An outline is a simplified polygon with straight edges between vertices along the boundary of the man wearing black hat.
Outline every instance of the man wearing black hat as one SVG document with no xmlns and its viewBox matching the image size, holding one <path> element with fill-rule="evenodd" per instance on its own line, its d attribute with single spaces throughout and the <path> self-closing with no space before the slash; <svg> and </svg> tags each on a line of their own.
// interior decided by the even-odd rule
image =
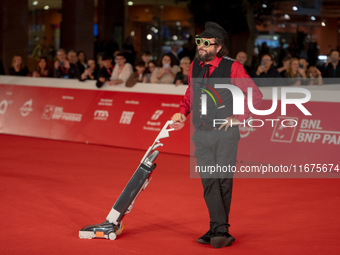
<svg viewBox="0 0 340 255">
<path fill-rule="evenodd" d="M 213 22 L 207 22 L 203 32 L 195 38 L 197 49 L 197 58 L 192 62 L 189 77 L 189 85 L 185 95 L 180 105 L 180 112 L 173 115 L 172 121 L 184 123 L 188 114 L 193 110 L 192 120 L 195 130 L 192 139 L 195 146 L 195 156 L 197 160 L 197 166 L 217 166 L 235 167 L 238 143 L 240 136 L 237 124 L 246 120 L 251 114 L 247 104 L 247 88 L 252 87 L 253 107 L 257 109 L 262 99 L 262 93 L 247 74 L 241 63 L 225 56 L 228 52 L 224 44 L 227 37 L 226 31 L 219 25 Z M 229 234 L 229 215 L 231 200 L 233 180 L 233 171 L 211 173 L 201 171 L 200 175 L 204 192 L 204 198 L 210 215 L 210 230 L 196 241 L 203 244 L 211 244 L 215 249 L 230 246 L 236 239 Z M 233 97 L 230 89 L 215 88 L 215 84 L 231 84 L 241 89 L 244 95 L 244 115 L 233 116 Z M 214 119 L 227 119 L 223 125 L 215 125 Z M 205 103 L 202 98 L 206 99 Z"/>
</svg>

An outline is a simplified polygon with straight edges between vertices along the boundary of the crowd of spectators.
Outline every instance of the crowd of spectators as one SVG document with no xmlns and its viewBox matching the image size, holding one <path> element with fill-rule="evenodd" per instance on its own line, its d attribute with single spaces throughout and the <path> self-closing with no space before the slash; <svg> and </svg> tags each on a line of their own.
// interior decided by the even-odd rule
<svg viewBox="0 0 340 255">
<path fill-rule="evenodd" d="M 307 59 L 303 57 L 295 57 L 287 56 L 282 59 L 282 66 L 278 67 L 278 68 L 274 66 L 274 60 L 272 55 L 268 53 L 264 53 L 260 58 L 260 62 L 254 69 L 246 65 L 247 55 L 243 50 L 236 55 L 236 60 L 243 64 L 246 71 L 250 77 L 254 79 L 258 86 L 283 86 L 287 85 L 289 86 L 312 85 L 324 85 L 324 78 L 340 78 L 340 63 L 339 65 L 340 55 L 339 50 L 333 48 L 327 56 L 326 62 L 319 66 L 314 66 L 310 65 Z M 274 78 L 272 79 L 260 79 L 262 78 Z"/>
<path fill-rule="evenodd" d="M 125 47 L 129 46 L 129 51 L 120 51 L 117 49 L 109 53 L 103 52 L 98 53 L 96 59 L 91 58 L 87 59 L 85 52 L 71 50 L 67 52 L 63 49 L 57 50 L 54 62 L 53 67 L 48 66 L 49 60 L 45 57 L 40 57 L 35 70 L 31 71 L 24 65 L 22 56 L 18 55 L 14 55 L 10 69 L 8 74 L 18 76 L 45 77 L 50 77 L 70 79 L 78 79 L 79 81 L 92 80 L 96 80 L 96 85 L 99 89 L 107 82 L 109 86 L 123 84 L 128 87 L 133 87 L 137 82 L 148 83 L 183 85 L 187 85 L 189 76 L 192 58 L 178 53 L 179 49 L 179 45 L 172 45 L 170 52 L 164 54 L 160 57 L 158 62 L 152 60 L 152 55 L 148 50 L 141 53 L 139 58 L 134 62 L 135 54 L 131 55 L 132 49 L 127 41 Z M 243 65 L 248 75 L 252 78 L 258 86 L 283 86 L 320 85 L 324 84 L 324 77 L 331 78 L 340 78 L 340 67 L 339 63 L 340 55 L 339 50 L 334 49 L 330 51 L 326 61 L 322 66 L 309 65 L 308 58 L 292 56 L 288 55 L 282 59 L 282 65 L 276 67 L 275 62 L 272 55 L 266 52 L 259 56 L 258 60 L 259 64 L 255 66 L 250 66 L 246 65 L 248 57 L 244 51 L 238 52 L 235 59 Z M 262 78 L 275 78 L 273 79 L 260 79 Z M 2 63 L 0 67 L 3 71 Z"/>
</svg>

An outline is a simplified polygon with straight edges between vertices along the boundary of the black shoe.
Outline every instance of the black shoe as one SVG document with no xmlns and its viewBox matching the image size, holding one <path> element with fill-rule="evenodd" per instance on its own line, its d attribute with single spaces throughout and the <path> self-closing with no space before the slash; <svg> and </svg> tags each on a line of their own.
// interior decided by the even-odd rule
<svg viewBox="0 0 340 255">
<path fill-rule="evenodd" d="M 228 233 L 227 232 L 223 233 L 218 232 L 215 236 L 211 237 L 210 244 L 215 248 L 219 248 L 231 246 L 235 241 L 235 238 L 233 237 Z"/>
<path fill-rule="evenodd" d="M 210 244 L 211 237 L 213 236 L 211 230 L 210 230 L 201 237 L 197 240 L 198 243 L 205 244 Z"/>
</svg>

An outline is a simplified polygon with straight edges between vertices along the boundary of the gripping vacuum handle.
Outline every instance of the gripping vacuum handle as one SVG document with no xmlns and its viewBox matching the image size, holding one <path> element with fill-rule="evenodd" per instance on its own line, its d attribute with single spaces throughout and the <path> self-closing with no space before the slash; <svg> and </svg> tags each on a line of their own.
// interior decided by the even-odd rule
<svg viewBox="0 0 340 255">
<path fill-rule="evenodd" d="M 145 159 L 150 153 L 150 152 L 158 147 L 163 145 L 163 144 L 159 142 L 159 140 L 165 138 L 169 137 L 169 132 L 175 130 L 174 128 L 167 129 L 169 125 L 173 124 L 174 122 L 172 120 L 168 120 L 156 138 L 153 144 L 149 148 L 145 154 L 142 160 L 141 159 L 141 163 L 143 163 Z"/>
<path fill-rule="evenodd" d="M 175 130 L 174 128 L 167 129 L 168 126 L 174 123 L 172 120 L 167 121 L 166 123 L 157 137 L 155 141 L 155 142 L 159 142 L 160 139 L 169 137 L 169 132 Z"/>
</svg>

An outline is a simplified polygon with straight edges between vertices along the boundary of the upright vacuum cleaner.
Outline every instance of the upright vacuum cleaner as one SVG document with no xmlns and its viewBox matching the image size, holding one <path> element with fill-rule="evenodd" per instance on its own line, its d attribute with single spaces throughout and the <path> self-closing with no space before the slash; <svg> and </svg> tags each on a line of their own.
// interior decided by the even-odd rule
<svg viewBox="0 0 340 255">
<path fill-rule="evenodd" d="M 146 188 L 151 179 L 150 176 L 153 171 L 156 167 L 155 161 L 160 151 L 155 150 L 158 146 L 163 146 L 163 144 L 159 142 L 160 139 L 169 137 L 169 132 L 182 127 L 182 126 L 175 128 L 175 125 L 182 125 L 180 124 L 174 124 L 173 121 L 167 121 L 152 145 L 150 146 L 142 159 L 140 164 L 117 200 L 106 218 L 106 221 L 100 224 L 88 225 L 79 231 L 79 237 L 83 239 L 102 238 L 113 240 L 122 233 L 124 227 L 122 223 L 123 217 L 132 210 L 133 205 L 140 192 Z M 169 125 L 171 127 L 168 129 L 167 129 Z"/>
</svg>

